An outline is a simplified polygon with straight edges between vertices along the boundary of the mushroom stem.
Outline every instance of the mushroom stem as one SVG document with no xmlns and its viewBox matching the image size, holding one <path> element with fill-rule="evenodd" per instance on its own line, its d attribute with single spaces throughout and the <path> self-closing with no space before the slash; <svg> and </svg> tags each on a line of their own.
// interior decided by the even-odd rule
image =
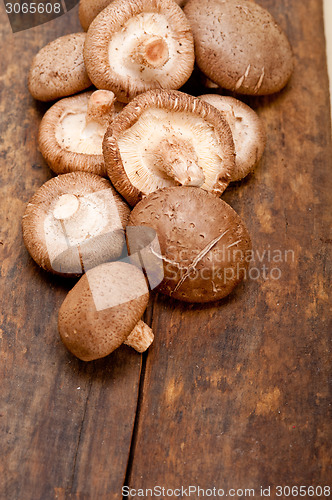
<svg viewBox="0 0 332 500">
<path fill-rule="evenodd" d="M 91 96 L 89 100 L 87 113 L 86 117 L 86 121 L 87 125 L 92 122 L 96 122 L 105 127 L 107 127 L 112 117 L 114 111 L 115 95 L 112 91 L 102 90 L 96 90 Z"/>
<path fill-rule="evenodd" d="M 55 219 L 62 221 L 69 219 L 75 215 L 79 208 L 80 203 L 78 197 L 73 194 L 62 194 L 57 200 L 55 205 L 53 209 L 53 215 Z"/>
<path fill-rule="evenodd" d="M 152 35 L 145 35 L 142 39 L 133 55 L 133 59 L 139 64 L 141 64 L 157 69 L 163 67 L 169 59 L 169 54 L 168 45 L 164 38 L 158 36 Z"/>
<path fill-rule="evenodd" d="M 125 344 L 133 348 L 137 351 L 141 353 L 145 352 L 149 347 L 152 343 L 154 339 L 154 335 L 151 328 L 140 319 L 124 343 Z"/>
<path fill-rule="evenodd" d="M 198 164 L 198 158 L 194 148 L 190 142 L 185 140 L 179 140 L 175 136 L 163 139 L 159 144 L 153 154 L 154 167 L 157 168 L 161 174 L 172 178 L 180 185 L 201 187 L 204 184 L 205 178 L 203 170 Z"/>
</svg>

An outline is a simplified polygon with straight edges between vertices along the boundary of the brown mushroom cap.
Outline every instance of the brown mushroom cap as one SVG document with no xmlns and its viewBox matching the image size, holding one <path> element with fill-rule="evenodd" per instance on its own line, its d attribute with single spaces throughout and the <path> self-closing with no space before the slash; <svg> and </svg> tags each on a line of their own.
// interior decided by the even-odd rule
<svg viewBox="0 0 332 500">
<path fill-rule="evenodd" d="M 54 104 L 45 114 L 41 122 L 39 130 L 39 149 L 49 166 L 55 173 L 60 174 L 76 171 L 84 171 L 103 176 L 107 176 L 102 153 L 102 141 L 108 126 L 114 117 L 124 106 L 118 102 L 115 110 L 114 105 L 115 96 L 112 92 L 99 90 L 95 92 L 88 92 L 75 96 L 63 99 Z"/>
<path fill-rule="evenodd" d="M 113 0 L 80 0 L 79 5 L 79 18 L 82 28 L 87 31 L 91 23 L 100 12 L 110 4 Z"/>
<path fill-rule="evenodd" d="M 114 120 L 105 135 L 103 145 L 105 165 L 112 183 L 131 205 L 135 205 L 141 197 L 162 188 L 181 184 L 198 186 L 218 196 L 225 190 L 230 180 L 235 163 L 234 145 L 230 128 L 223 116 L 212 106 L 195 97 L 176 91 L 158 91 L 154 90 L 141 95 L 128 104 Z"/>
<path fill-rule="evenodd" d="M 221 87 L 234 91 L 241 94 L 260 95 L 270 94 L 278 91 L 285 86 L 291 75 L 293 68 L 293 59 L 291 47 L 286 36 L 269 12 L 254 2 L 246 0 L 190 0 L 185 7 L 184 11 L 190 22 L 195 41 L 196 62 L 203 73 L 210 79 Z"/>
<path fill-rule="evenodd" d="M 217 94 L 208 94 L 200 96 L 200 98 L 212 105 L 220 111 L 221 111 L 229 124 L 233 135 L 236 156 L 235 161 L 235 168 L 232 175 L 232 181 L 237 181 L 242 179 L 252 171 L 261 158 L 265 147 L 266 139 L 265 129 L 261 120 L 254 110 L 241 101 L 229 96 L 221 96 Z"/>
<path fill-rule="evenodd" d="M 82 360 L 89 361 L 103 357 L 108 355 L 124 343 L 140 319 L 148 303 L 149 294 L 144 275 L 138 268 L 130 264 L 122 262 L 114 262 L 101 265 L 90 270 L 82 277 L 66 297 L 59 311 L 58 326 L 61 339 L 69 351 Z"/>
<path fill-rule="evenodd" d="M 100 12 L 110 4 L 114 0 L 80 0 L 79 5 L 79 17 L 82 28 L 87 31 L 91 23 Z M 186 4 L 188 0 L 174 0 L 181 8 Z"/>
<path fill-rule="evenodd" d="M 34 98 L 43 101 L 49 101 L 74 94 L 86 89 L 92 85 L 85 68 L 83 58 L 83 48 L 86 36 L 86 33 L 75 33 L 60 37 L 50 43 L 41 49 L 33 59 L 28 78 L 28 87 L 31 94 Z"/>
<path fill-rule="evenodd" d="M 31 256 L 39 266 L 48 271 L 65 276 L 70 276 L 80 274 L 86 270 L 107 261 L 118 258 L 121 254 L 124 243 L 124 236 L 123 229 L 129 216 L 129 207 L 116 192 L 109 181 L 98 176 L 83 172 L 75 172 L 52 178 L 39 188 L 28 204 L 22 221 L 24 243 Z"/>
<path fill-rule="evenodd" d="M 148 196 L 138 203 L 132 211 L 129 220 L 129 226 L 149 226 L 156 231 L 159 241 L 161 256 L 164 266 L 164 279 L 157 290 L 176 299 L 188 302 L 207 302 L 221 299 L 230 293 L 234 288 L 244 277 L 249 264 L 248 259 L 251 243 L 249 234 L 243 222 L 233 209 L 225 202 L 202 190 L 197 188 L 174 187 L 161 190 Z M 134 240 L 128 249 L 129 253 L 137 253 Z"/>
<path fill-rule="evenodd" d="M 97 88 L 112 90 L 120 101 L 127 102 L 138 94 L 154 88 L 176 89 L 181 87 L 188 79 L 193 71 L 194 61 L 194 49 L 193 40 L 188 21 L 180 7 L 172 0 L 113 0 L 94 20 L 89 27 L 84 49 L 84 58 L 89 77 Z"/>
</svg>

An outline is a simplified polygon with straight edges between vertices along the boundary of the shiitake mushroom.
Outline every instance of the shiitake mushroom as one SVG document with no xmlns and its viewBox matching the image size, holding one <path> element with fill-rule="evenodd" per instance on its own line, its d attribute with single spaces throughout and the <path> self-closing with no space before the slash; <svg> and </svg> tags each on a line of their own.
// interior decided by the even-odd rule
<svg viewBox="0 0 332 500">
<path fill-rule="evenodd" d="M 100 89 L 112 90 L 119 101 L 128 102 L 137 95 L 153 88 L 178 89 L 189 79 L 194 67 L 194 45 L 189 23 L 181 8 L 172 0 L 114 0 L 93 20 L 87 32 L 84 50 L 84 58 L 86 69 L 93 84 Z"/>
<path fill-rule="evenodd" d="M 248 257 L 251 247 L 251 240 L 245 225 L 236 212 L 225 202 L 200 188 L 188 187 L 174 187 L 160 190 L 145 197 L 133 209 L 129 218 L 129 226 L 147 226 L 155 230 L 159 241 L 160 253 L 164 268 L 164 279 L 156 290 L 177 299 L 188 302 L 206 302 L 218 300 L 228 295 L 245 276 L 249 264 Z M 140 242 L 133 239 L 128 244 L 129 254 L 135 254 L 140 246 Z M 150 252 L 157 255 L 157 251 L 152 246 Z"/>
<path fill-rule="evenodd" d="M 197 186 L 218 196 L 226 189 L 235 167 L 235 152 L 231 130 L 225 118 L 214 107 L 200 99 L 178 91 L 152 90 L 138 96 L 125 107 L 115 118 L 105 135 L 103 143 L 103 154 L 108 174 L 114 186 L 132 207 L 144 196 L 161 188 L 179 185 Z"/>
<path fill-rule="evenodd" d="M 84 172 L 73 172 L 53 178 L 40 187 L 31 199 L 26 209 L 22 222 L 24 243 L 31 256 L 39 266 L 48 271 L 65 276 L 79 275 L 85 271 L 107 261 L 118 259 L 121 255 L 125 240 L 124 229 L 130 210 L 126 203 L 114 189 L 109 181 L 96 175 Z"/>
<path fill-rule="evenodd" d="M 35 99 L 43 101 L 50 101 L 74 94 L 84 90 L 92 85 L 84 65 L 83 56 L 83 49 L 86 37 L 86 33 L 73 33 L 58 38 L 52 41 L 45 46 L 37 53 L 32 62 L 29 73 L 28 82 L 28 88 L 31 94 Z"/>
<path fill-rule="evenodd" d="M 82 360 L 89 361 L 103 357 L 108 355 L 124 343 L 134 348 L 139 352 L 144 352 L 152 342 L 154 337 L 151 328 L 140 319 L 148 303 L 149 293 L 144 274 L 137 267 L 122 261 L 102 264 L 88 271 L 67 295 L 59 311 L 58 326 L 61 339 L 70 352 Z"/>
<path fill-rule="evenodd" d="M 247 105 L 241 101 L 230 96 L 223 96 L 216 94 L 206 94 L 199 97 L 219 110 L 227 120 L 232 132 L 235 149 L 235 167 L 232 173 L 231 181 L 237 181 L 242 179 L 250 173 L 256 166 L 262 157 L 266 142 L 266 136 L 264 126 L 257 113 Z"/>
<path fill-rule="evenodd" d="M 183 9 L 189 20 L 195 42 L 195 49 L 196 63 L 205 76 L 221 87 L 240 94 L 257 95 L 266 95 L 279 91 L 286 85 L 293 71 L 293 55 L 291 47 L 286 35 L 271 14 L 265 9 L 253 1 L 243 0 L 190 0 Z"/>
</svg>

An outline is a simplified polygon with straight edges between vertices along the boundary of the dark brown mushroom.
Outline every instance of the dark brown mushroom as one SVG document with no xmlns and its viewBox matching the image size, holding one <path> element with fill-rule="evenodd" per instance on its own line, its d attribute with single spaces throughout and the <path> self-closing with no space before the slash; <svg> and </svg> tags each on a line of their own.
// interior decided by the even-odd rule
<svg viewBox="0 0 332 500">
<path fill-rule="evenodd" d="M 140 320 L 148 303 L 149 293 L 144 274 L 136 267 L 126 262 L 112 262 L 103 264 L 88 271 L 78 282 L 68 294 L 59 311 L 58 326 L 61 339 L 69 351 L 80 359 L 86 361 L 90 361 L 107 356 L 124 343 L 133 347 L 139 352 L 144 352 L 153 341 L 153 334 L 150 327 Z"/>
<path fill-rule="evenodd" d="M 149 195 L 138 203 L 132 211 L 129 220 L 129 226 L 147 226 L 155 230 L 159 241 L 160 253 L 159 257 L 164 263 L 164 278 L 157 290 L 176 299 L 188 302 L 207 302 L 221 299 L 229 294 L 246 275 L 250 258 L 251 243 L 249 234 L 242 220 L 228 204 L 199 188 L 174 187 L 161 190 Z M 129 242 L 128 248 L 129 254 L 135 254 L 138 250 L 140 242 L 133 239 Z M 150 253 L 158 254 L 155 248 L 151 247 Z"/>
<path fill-rule="evenodd" d="M 189 20 L 194 37 L 195 45 L 196 62 L 201 71 L 211 80 L 222 87 L 241 94 L 258 95 L 270 94 L 279 91 L 286 85 L 293 71 L 293 57 L 291 47 L 285 34 L 270 13 L 255 2 L 247 0 L 190 0 L 185 6 L 184 11 Z"/>
</svg>

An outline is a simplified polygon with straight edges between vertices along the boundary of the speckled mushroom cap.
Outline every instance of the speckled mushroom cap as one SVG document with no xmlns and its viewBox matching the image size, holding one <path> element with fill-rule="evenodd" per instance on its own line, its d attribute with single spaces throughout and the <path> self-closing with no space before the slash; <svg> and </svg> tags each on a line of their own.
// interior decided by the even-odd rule
<svg viewBox="0 0 332 500">
<path fill-rule="evenodd" d="M 129 216 L 130 211 L 127 205 L 113 188 L 109 181 L 98 176 L 83 172 L 75 172 L 52 178 L 39 188 L 28 204 L 22 222 L 24 243 L 31 256 L 39 266 L 48 271 L 65 276 L 77 275 L 99 264 L 118 258 L 121 254 L 124 243 L 124 236 L 123 229 Z"/>
<path fill-rule="evenodd" d="M 269 12 L 254 2 L 247 0 L 189 0 L 184 10 L 190 22 L 195 41 L 196 63 L 206 76 L 221 87 L 234 91 L 241 94 L 260 95 L 270 94 L 279 91 L 285 86 L 291 75 L 293 68 L 293 59 L 292 52 L 288 39 Z"/>
<path fill-rule="evenodd" d="M 132 211 L 129 220 L 129 226 L 147 226 L 155 230 L 159 239 L 160 252 L 164 267 L 164 279 L 156 290 L 177 299 L 188 302 L 207 302 L 221 299 L 230 293 L 239 282 L 245 277 L 251 243 L 249 234 L 243 222 L 233 209 L 225 202 L 198 188 L 173 187 L 161 190 L 146 197 L 137 204 Z M 130 253 L 136 253 L 135 240 L 129 247 Z"/>
<path fill-rule="evenodd" d="M 91 23 L 100 12 L 110 4 L 114 0 L 80 0 L 79 5 L 79 17 L 82 28 L 87 31 Z M 188 0 L 175 0 L 176 3 L 182 7 L 186 4 Z"/>
<path fill-rule="evenodd" d="M 55 173 L 60 174 L 76 171 L 84 171 L 103 176 L 107 176 L 102 153 L 102 144 L 103 138 L 109 124 L 117 113 L 124 108 L 122 103 L 115 103 L 115 95 L 109 91 L 96 91 L 94 92 L 87 92 L 60 100 L 47 111 L 40 123 L 38 141 L 40 151 L 50 167 Z"/>
<path fill-rule="evenodd" d="M 84 49 L 84 58 L 89 77 L 97 88 L 102 89 L 112 90 L 120 101 L 127 102 L 139 94 L 153 88 L 178 89 L 187 81 L 193 71 L 194 61 L 194 50 L 193 39 L 188 21 L 180 7 L 172 0 L 115 0 L 94 19 L 89 28 Z"/>
<path fill-rule="evenodd" d="M 225 190 L 230 180 L 235 164 L 234 145 L 230 128 L 223 116 L 212 106 L 199 99 L 178 91 L 158 91 L 154 90 L 138 96 L 119 113 L 105 134 L 103 145 L 105 164 L 110 178 L 114 186 L 131 205 L 135 205 L 142 197 L 161 188 L 179 185 L 196 185 L 218 197 Z"/>
<path fill-rule="evenodd" d="M 87 31 L 91 23 L 100 12 L 110 4 L 114 0 L 80 0 L 79 5 L 79 17 L 82 28 Z M 182 7 L 186 4 L 188 0 L 175 0 L 176 3 Z"/>
<path fill-rule="evenodd" d="M 33 59 L 30 70 L 28 80 L 28 87 L 31 94 L 34 98 L 43 101 L 50 101 L 74 94 L 86 89 L 92 85 L 85 68 L 83 58 L 83 49 L 86 33 L 75 33 L 60 37 L 50 43 L 41 49 Z"/>
<path fill-rule="evenodd" d="M 232 181 L 237 181 L 242 179 L 252 171 L 261 158 L 265 147 L 266 139 L 265 129 L 261 120 L 254 110 L 241 101 L 229 96 L 221 96 L 217 94 L 208 94 L 200 96 L 200 98 L 212 105 L 222 112 L 230 126 L 233 136 L 235 147 L 235 168 L 232 175 Z"/>
<path fill-rule="evenodd" d="M 96 267 L 88 271 L 68 294 L 60 308 L 58 322 L 58 326 L 61 339 L 68 349 L 76 356 L 85 361 L 97 359 L 108 355 L 124 343 L 141 317 L 148 304 L 149 294 L 144 275 L 138 268 L 130 264 L 122 262 L 111 262 Z"/>
</svg>

